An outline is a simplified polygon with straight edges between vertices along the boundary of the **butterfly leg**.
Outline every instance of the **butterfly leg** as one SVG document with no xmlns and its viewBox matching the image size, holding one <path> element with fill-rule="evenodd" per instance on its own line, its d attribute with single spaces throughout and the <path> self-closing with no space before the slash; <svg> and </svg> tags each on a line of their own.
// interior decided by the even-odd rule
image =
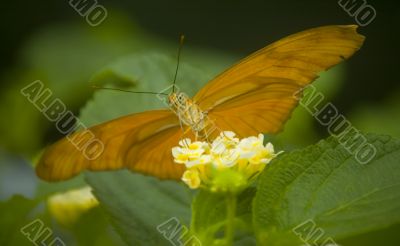
<svg viewBox="0 0 400 246">
<path fill-rule="evenodd" d="M 216 136 L 216 132 L 218 136 L 220 131 L 221 133 L 221 131 L 217 126 L 214 121 L 209 118 L 207 112 L 204 112 L 205 117 L 204 117 L 202 122 L 203 128 L 202 126 L 203 135 L 208 143 L 209 141 L 210 143 L 210 138 L 212 135 Z"/>
<path fill-rule="evenodd" d="M 182 121 L 179 113 L 178 116 L 180 126 L 182 133 L 180 137 L 180 142 L 182 142 L 184 146 L 184 147 L 188 148 L 189 147 L 187 143 L 185 143 L 187 142 L 182 140 L 185 138 L 183 138 L 186 133 L 186 132 L 183 127 Z"/>
</svg>

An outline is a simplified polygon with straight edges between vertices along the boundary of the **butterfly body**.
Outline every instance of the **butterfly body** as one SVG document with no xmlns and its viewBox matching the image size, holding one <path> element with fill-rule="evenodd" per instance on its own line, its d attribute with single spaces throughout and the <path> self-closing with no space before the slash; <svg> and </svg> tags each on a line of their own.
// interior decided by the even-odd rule
<svg viewBox="0 0 400 246">
<path fill-rule="evenodd" d="M 197 134 L 202 131 L 203 131 L 206 126 L 206 113 L 192 100 L 184 93 L 180 92 L 175 93 L 171 93 L 168 98 L 170 107 L 173 112 L 177 115 L 181 123 L 193 130 Z"/>
</svg>

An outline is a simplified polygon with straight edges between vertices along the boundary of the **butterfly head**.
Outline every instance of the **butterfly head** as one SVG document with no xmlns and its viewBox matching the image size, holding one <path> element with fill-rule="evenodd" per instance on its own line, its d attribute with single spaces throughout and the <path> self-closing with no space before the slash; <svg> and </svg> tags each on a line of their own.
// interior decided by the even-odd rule
<svg viewBox="0 0 400 246">
<path fill-rule="evenodd" d="M 177 110 L 186 108 L 188 104 L 191 101 L 189 97 L 184 93 L 180 92 L 172 92 L 168 97 L 168 102 L 171 108 Z"/>
</svg>

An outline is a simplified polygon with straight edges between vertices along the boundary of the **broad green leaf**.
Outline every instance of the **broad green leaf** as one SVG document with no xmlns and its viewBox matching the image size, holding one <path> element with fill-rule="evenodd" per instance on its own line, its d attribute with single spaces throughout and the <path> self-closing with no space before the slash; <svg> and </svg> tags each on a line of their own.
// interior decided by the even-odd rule
<svg viewBox="0 0 400 246">
<path fill-rule="evenodd" d="M 219 194 L 213 193 L 203 190 L 201 190 L 196 196 L 192 204 L 192 211 L 191 232 L 201 241 L 203 245 L 211 245 L 214 239 L 219 238 L 223 233 L 225 229 L 227 221 L 226 200 L 224 196 Z M 236 245 L 252 245 L 253 240 L 249 235 L 252 231 L 252 203 L 255 193 L 255 188 L 248 188 L 239 195 L 237 199 L 238 200 L 235 225 L 236 231 L 238 235 Z"/>
<path fill-rule="evenodd" d="M 400 224 L 396 224 L 396 225 L 376 231 L 365 233 L 361 235 L 357 235 L 353 237 L 343 239 L 338 241 L 339 246 L 340 245 L 363 246 L 373 246 L 385 244 L 383 245 L 388 246 L 399 246 L 400 237 L 399 233 L 400 229 Z"/>
<path fill-rule="evenodd" d="M 187 195 L 188 191 L 174 182 L 164 182 L 137 174 L 121 172 L 114 172 L 105 174 L 88 174 L 88 181 L 94 188 L 96 194 L 106 210 L 110 214 L 118 231 L 128 244 L 140 244 L 161 245 L 170 243 L 155 229 L 158 225 L 173 217 L 177 218 L 187 225 L 189 221 L 190 205 Z M 92 78 L 92 83 L 98 84 L 107 83 L 120 84 L 129 83 L 134 86 L 128 89 L 135 91 L 147 91 L 160 92 L 171 85 L 175 70 L 176 62 L 176 57 L 153 52 L 141 52 L 123 57 L 111 63 L 105 67 Z M 81 112 L 81 120 L 88 126 L 104 122 L 126 114 L 167 107 L 156 95 L 133 94 L 111 91 L 97 91 L 92 99 Z M 205 68 L 200 65 L 193 67 L 182 61 L 179 70 L 177 84 L 182 91 L 192 95 L 213 76 L 210 68 Z M 169 187 L 168 191 L 164 190 Z M 185 196 L 184 200 L 181 196 Z"/>
<path fill-rule="evenodd" d="M 163 181 L 126 171 L 104 173 L 95 173 L 87 175 L 88 183 L 94 188 L 94 192 L 111 218 L 120 235 L 130 245 L 166 245 L 171 244 L 156 227 L 171 218 L 176 218 L 184 225 L 188 225 L 190 217 L 190 200 L 189 191 L 181 185 L 172 181 Z M 158 92 L 170 86 L 173 78 L 175 65 L 175 58 L 152 52 L 133 54 L 122 58 L 112 63 L 93 77 L 93 83 L 101 83 L 114 82 L 121 78 L 135 85 L 130 90 L 139 91 L 151 91 Z M 88 126 L 106 121 L 123 115 L 157 108 L 166 107 L 155 95 L 150 95 L 123 93 L 112 91 L 97 91 L 93 98 L 81 112 L 81 120 Z M 200 69 L 192 67 L 182 62 L 179 72 L 178 83 L 182 91 L 192 94 L 210 77 Z"/>
<path fill-rule="evenodd" d="M 107 214 L 99 207 L 95 207 L 84 213 L 74 225 L 70 228 L 68 228 L 70 232 L 72 232 L 78 246 L 79 245 L 108 246 L 110 245 L 117 246 L 125 246 L 126 244 L 122 240 L 118 234 L 111 228 Z"/>
<path fill-rule="evenodd" d="M 64 181 L 62 182 L 52 183 L 44 181 L 38 179 L 38 185 L 37 183 L 35 198 L 38 199 L 46 199 L 50 196 L 56 194 L 56 193 L 65 192 L 69 190 L 76 189 L 80 188 L 86 185 L 82 177 L 78 175 L 78 177 L 73 179 Z"/>
<path fill-rule="evenodd" d="M 176 63 L 174 57 L 167 56 L 163 54 L 152 52 L 141 52 L 121 58 L 107 66 L 95 75 L 92 80 L 94 84 L 121 81 L 129 81 L 136 86 L 128 89 L 135 91 L 146 91 L 159 92 L 171 86 L 174 75 Z M 166 108 L 165 103 L 156 96 L 158 95 L 124 93 L 116 91 L 99 91 L 94 94 L 94 99 L 90 101 L 81 112 L 81 120 L 88 125 L 97 124 L 126 114 L 161 108 Z M 182 92 L 192 95 L 206 82 L 210 75 L 205 73 L 202 69 L 193 67 L 185 63 L 181 63 L 177 83 Z"/>
<path fill-rule="evenodd" d="M 91 173 L 87 175 L 87 181 L 94 189 L 94 194 L 100 200 L 101 205 L 110 216 L 113 223 L 124 240 L 129 245 L 169 245 L 170 243 L 157 228 L 160 225 L 172 218 L 176 218 L 183 225 L 188 225 L 190 217 L 190 200 L 191 196 L 189 190 L 185 187 L 173 181 L 161 181 L 155 178 L 132 173 L 128 171 L 116 171 L 118 172 L 100 173 Z"/>
<path fill-rule="evenodd" d="M 254 206 L 254 224 L 260 245 L 291 245 L 299 239 L 292 230 L 299 225 L 298 229 L 307 231 L 306 224 L 311 228 L 314 223 L 314 231 L 319 228 L 324 231 L 323 235 L 318 241 L 323 241 L 330 237 L 337 240 L 358 234 L 380 229 L 400 222 L 400 184 L 399 180 L 400 172 L 400 141 L 386 136 L 366 134 L 368 142 L 373 144 L 377 150 L 375 158 L 367 164 L 359 164 L 348 151 L 333 138 L 329 138 L 305 149 L 287 154 L 273 162 L 269 166 L 261 175 Z M 311 235 L 306 233 L 302 238 L 306 238 Z M 316 235 L 307 241 L 313 242 Z M 289 240 L 283 243 L 282 239 Z"/>
</svg>

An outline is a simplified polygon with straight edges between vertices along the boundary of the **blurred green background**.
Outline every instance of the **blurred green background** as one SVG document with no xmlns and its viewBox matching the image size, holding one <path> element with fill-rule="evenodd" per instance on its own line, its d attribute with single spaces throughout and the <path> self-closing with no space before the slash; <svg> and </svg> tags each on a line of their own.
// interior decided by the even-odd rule
<svg viewBox="0 0 400 246">
<path fill-rule="evenodd" d="M 122 243 L 98 208 L 89 210 L 73 225 L 59 225 L 43 204 L 49 195 L 84 185 L 82 177 L 55 185 L 50 185 L 39 180 L 34 173 L 32 161 L 45 146 L 62 137 L 48 120 L 19 93 L 22 88 L 35 80 L 40 80 L 77 115 L 87 109 L 91 112 L 117 109 L 113 116 L 147 109 L 136 104 L 124 104 L 124 98 L 133 96 L 124 94 L 113 95 L 118 101 L 108 100 L 109 104 L 97 108 L 86 103 L 94 98 L 91 83 L 106 84 L 127 88 L 137 87 L 141 80 L 129 74 L 129 57 L 142 52 L 161 53 L 174 60 L 180 34 L 185 34 L 186 40 L 181 60 L 197 70 L 191 76 L 198 75 L 199 81 L 187 84 L 183 80 L 177 82 L 192 93 L 209 79 L 248 54 L 287 35 L 313 27 L 332 24 L 352 24 L 356 21 L 340 7 L 336 0 L 330 1 L 166 1 L 99 1 L 107 10 L 108 16 L 99 26 L 93 27 L 69 5 L 69 1 L 27 1 L 17 0 L 3 2 L 0 20 L 2 34 L 0 49 L 1 58 L 0 75 L 0 193 L 0 227 L 5 228 L 0 235 L 0 245 L 29 245 L 27 240 L 20 235 L 19 228 L 27 222 L 33 211 L 72 245 L 118 245 Z M 359 32 L 366 36 L 366 42 L 359 52 L 347 62 L 322 75 L 316 85 L 327 97 L 353 124 L 356 128 L 363 131 L 388 134 L 400 138 L 400 88 L 398 74 L 399 44 L 399 27 L 400 3 L 396 1 L 369 1 L 376 10 L 378 16 L 369 25 L 360 28 Z M 328 135 L 325 128 L 321 127 L 304 109 L 298 107 L 282 134 L 272 138 L 280 148 L 288 150 L 309 145 Z M 372 233 L 344 243 L 348 245 L 373 245 L 386 237 L 386 231 Z M 109 92 L 96 92 L 96 97 L 107 97 Z M 151 104 L 152 98 L 147 97 L 145 101 Z M 104 231 L 101 238 L 95 236 Z M 397 226 L 388 230 L 399 230 Z M 153 81 L 157 89 L 157 81 Z"/>
</svg>

